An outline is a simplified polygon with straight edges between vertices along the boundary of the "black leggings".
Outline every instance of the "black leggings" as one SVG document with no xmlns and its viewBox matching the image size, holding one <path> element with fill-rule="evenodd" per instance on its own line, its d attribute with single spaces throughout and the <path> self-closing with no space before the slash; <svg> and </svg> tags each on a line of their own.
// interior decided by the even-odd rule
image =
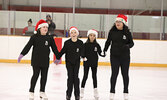
<svg viewBox="0 0 167 100">
<path fill-rule="evenodd" d="M 48 67 L 44 67 L 35 66 L 31 67 L 33 68 L 33 75 L 31 79 L 31 85 L 29 91 L 30 92 L 34 92 L 34 89 L 38 78 L 41 71 L 41 74 L 40 87 L 40 92 L 45 92 L 45 88 L 46 84 L 48 71 Z"/>
<path fill-rule="evenodd" d="M 81 86 L 83 89 L 85 87 L 86 81 L 88 77 L 89 69 L 90 67 L 86 66 L 84 66 L 84 74 Z M 92 76 L 94 88 L 97 88 L 97 67 L 91 67 L 91 68 L 92 72 Z"/>
<path fill-rule="evenodd" d="M 123 79 L 124 87 L 124 91 L 122 92 L 127 93 L 128 93 L 129 78 L 129 68 L 130 60 L 130 56 L 120 56 L 122 57 L 118 56 L 120 57 L 111 56 L 111 67 L 112 73 L 110 81 L 111 82 L 111 86 L 110 93 L 115 93 L 115 88 L 117 77 L 119 72 L 119 68 L 121 65 L 121 71 Z"/>
<path fill-rule="evenodd" d="M 72 97 L 71 96 L 73 89 L 74 86 L 74 93 L 75 97 L 81 96 L 80 95 L 79 83 L 79 79 L 78 75 L 80 66 L 80 62 L 75 63 L 77 64 L 72 64 L 68 62 L 66 62 L 67 73 L 68 77 L 67 82 L 67 89 L 66 93 L 68 97 Z"/>
</svg>

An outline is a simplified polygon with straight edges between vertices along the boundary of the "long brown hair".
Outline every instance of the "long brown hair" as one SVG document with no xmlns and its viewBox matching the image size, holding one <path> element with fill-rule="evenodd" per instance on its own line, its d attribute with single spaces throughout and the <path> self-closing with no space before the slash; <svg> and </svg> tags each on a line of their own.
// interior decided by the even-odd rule
<svg viewBox="0 0 167 100">
<path fill-rule="evenodd" d="M 37 35 L 41 35 L 40 28 L 37 30 Z M 46 35 L 50 35 L 49 34 L 47 31 Z"/>
<path fill-rule="evenodd" d="M 128 34 L 130 31 L 131 30 L 127 27 L 129 26 L 126 26 L 123 22 L 123 28 L 124 34 Z M 117 31 L 118 29 L 116 27 L 115 22 L 114 24 L 110 30 L 111 31 Z"/>
<path fill-rule="evenodd" d="M 90 40 L 88 35 L 88 38 L 86 42 L 86 43 L 90 43 Z M 95 39 L 93 42 L 93 43 L 97 43 L 96 38 Z"/>
</svg>

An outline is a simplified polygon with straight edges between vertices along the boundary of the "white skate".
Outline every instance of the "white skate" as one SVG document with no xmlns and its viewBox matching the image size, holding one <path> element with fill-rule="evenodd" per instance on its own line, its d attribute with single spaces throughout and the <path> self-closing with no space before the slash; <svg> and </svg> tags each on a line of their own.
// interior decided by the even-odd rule
<svg viewBox="0 0 167 100">
<path fill-rule="evenodd" d="M 46 92 L 40 92 L 40 96 L 41 100 L 48 100 L 48 98 L 46 94 L 44 93 Z"/>
<path fill-rule="evenodd" d="M 34 100 L 34 94 L 35 93 L 31 92 L 29 94 L 29 100 Z"/>
<path fill-rule="evenodd" d="M 80 93 L 80 98 L 82 99 L 84 96 L 84 88 L 81 88 Z"/>
<path fill-rule="evenodd" d="M 95 100 L 98 100 L 99 98 L 99 96 L 97 88 L 94 88 L 94 94 Z"/>
<path fill-rule="evenodd" d="M 114 100 L 115 93 L 110 93 L 110 100 Z"/>
<path fill-rule="evenodd" d="M 128 100 L 129 98 L 128 93 L 124 93 L 124 100 Z"/>
</svg>

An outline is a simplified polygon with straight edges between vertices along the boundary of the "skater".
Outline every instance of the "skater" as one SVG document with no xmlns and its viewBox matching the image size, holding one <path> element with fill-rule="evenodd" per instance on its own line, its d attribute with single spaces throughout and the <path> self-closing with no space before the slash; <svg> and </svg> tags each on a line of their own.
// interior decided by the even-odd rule
<svg viewBox="0 0 167 100">
<path fill-rule="evenodd" d="M 27 54 L 32 46 L 33 46 L 31 61 L 31 65 L 33 70 L 33 74 L 31 79 L 31 83 L 29 91 L 30 93 L 29 98 L 30 100 L 34 100 L 34 89 L 38 78 L 40 73 L 41 73 L 40 88 L 40 98 L 47 100 L 48 98 L 46 94 L 45 93 L 45 86 L 47 81 L 47 77 L 49 65 L 49 60 L 50 48 L 51 46 L 52 50 L 56 56 L 57 56 L 59 52 L 58 51 L 54 41 L 53 37 L 49 36 L 48 33 L 48 26 L 47 22 L 42 19 L 38 21 L 35 28 L 35 33 L 37 34 L 32 35 L 30 39 L 22 51 L 18 59 L 18 62 L 20 62 L 23 57 Z"/>
<path fill-rule="evenodd" d="M 60 58 L 65 52 L 65 57 L 67 73 L 68 78 L 67 81 L 67 87 L 66 96 L 66 100 L 70 100 L 73 89 L 74 86 L 74 90 L 75 100 L 79 100 L 80 98 L 79 80 L 78 73 L 79 75 L 80 62 L 81 52 L 83 51 L 81 51 L 83 44 L 83 42 L 79 39 L 78 38 L 79 32 L 77 28 L 73 26 L 73 27 L 70 28 L 70 36 L 71 38 L 66 41 L 65 42 L 63 47 L 59 54 L 59 57 L 58 55 L 57 59 L 61 59 Z"/>
<path fill-rule="evenodd" d="M 85 60 L 83 64 L 84 68 L 84 72 L 83 79 L 81 85 L 81 91 L 80 95 L 82 99 L 84 96 L 84 90 L 87 78 L 88 78 L 89 69 L 91 68 L 92 72 L 93 83 L 94 89 L 94 96 L 96 100 L 99 98 L 97 87 L 97 77 L 96 73 L 97 75 L 98 59 L 98 54 L 103 57 L 106 55 L 101 55 L 102 51 L 100 46 L 97 42 L 96 39 L 98 36 L 98 32 L 96 30 L 92 29 L 88 31 L 87 34 L 88 39 L 87 40 L 85 44 L 84 42 L 83 51 L 83 57 Z"/>
<path fill-rule="evenodd" d="M 123 91 L 124 95 L 124 99 L 128 100 L 128 95 L 129 77 L 129 73 L 130 55 L 130 48 L 132 48 L 134 44 L 131 33 L 128 28 L 127 23 L 127 16 L 120 14 L 117 17 L 115 22 L 113 26 L 109 32 L 109 34 L 107 40 L 105 44 L 104 52 L 106 52 L 111 43 L 110 56 L 110 60 L 112 73 L 110 82 L 111 82 L 110 96 L 110 100 L 112 100 L 114 99 L 115 89 L 116 82 L 119 71 L 119 67 L 121 67 L 121 73 L 123 77 L 124 90 Z"/>
</svg>

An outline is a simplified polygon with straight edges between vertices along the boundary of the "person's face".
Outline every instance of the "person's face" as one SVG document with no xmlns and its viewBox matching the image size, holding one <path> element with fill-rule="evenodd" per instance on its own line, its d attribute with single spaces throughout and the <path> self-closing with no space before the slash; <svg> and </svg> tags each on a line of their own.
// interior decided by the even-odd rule
<svg viewBox="0 0 167 100">
<path fill-rule="evenodd" d="M 78 37 L 78 33 L 74 30 L 72 30 L 70 34 L 70 37 L 76 39 Z"/>
<path fill-rule="evenodd" d="M 46 34 L 48 31 L 48 27 L 46 26 L 44 26 L 40 28 L 41 35 L 46 35 Z"/>
<path fill-rule="evenodd" d="M 28 26 L 32 26 L 32 23 L 30 22 L 28 22 Z"/>
<path fill-rule="evenodd" d="M 46 17 L 47 20 L 51 20 L 51 17 Z"/>
<path fill-rule="evenodd" d="M 115 23 L 116 27 L 118 30 L 122 30 L 123 28 L 123 22 L 119 21 L 116 21 Z"/>
<path fill-rule="evenodd" d="M 92 42 L 96 39 L 96 35 L 92 33 L 90 33 L 88 37 L 89 37 L 90 41 L 91 42 Z"/>
</svg>

